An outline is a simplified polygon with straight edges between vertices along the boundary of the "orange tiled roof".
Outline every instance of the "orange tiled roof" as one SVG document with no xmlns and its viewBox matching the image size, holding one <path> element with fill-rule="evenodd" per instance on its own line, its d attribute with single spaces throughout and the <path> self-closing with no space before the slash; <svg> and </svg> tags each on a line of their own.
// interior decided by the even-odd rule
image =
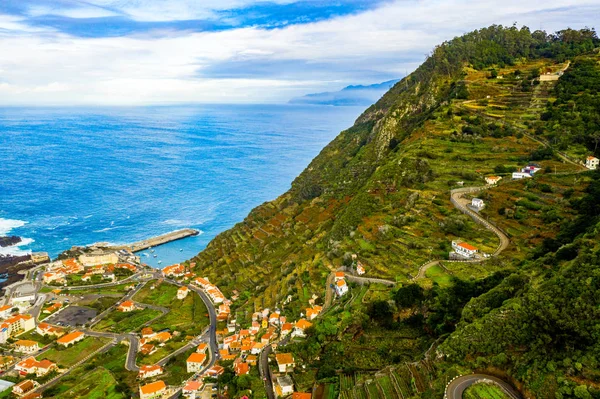
<svg viewBox="0 0 600 399">
<path fill-rule="evenodd" d="M 163 381 L 157 381 L 143 386 L 140 386 L 140 390 L 142 394 L 146 395 L 153 394 L 167 388 Z"/>
<path fill-rule="evenodd" d="M 67 344 L 79 338 L 84 335 L 84 333 L 80 331 L 77 331 L 70 333 L 58 339 L 57 342 L 63 344 Z"/>
<path fill-rule="evenodd" d="M 457 245 L 471 251 L 476 251 L 477 249 L 477 248 L 467 243 L 463 242 L 462 242 Z"/>
<path fill-rule="evenodd" d="M 276 354 L 276 360 L 278 364 L 293 364 L 294 362 L 293 355 L 290 353 L 278 353 L 280 354 Z"/>
<path fill-rule="evenodd" d="M 205 362 L 207 356 L 205 354 L 196 352 L 194 353 L 193 353 L 188 357 L 187 362 L 192 363 L 199 363 L 201 364 Z"/>
<path fill-rule="evenodd" d="M 300 329 L 304 329 L 308 328 L 312 326 L 312 323 L 311 323 L 304 319 L 301 319 L 297 321 L 295 326 Z"/>
</svg>

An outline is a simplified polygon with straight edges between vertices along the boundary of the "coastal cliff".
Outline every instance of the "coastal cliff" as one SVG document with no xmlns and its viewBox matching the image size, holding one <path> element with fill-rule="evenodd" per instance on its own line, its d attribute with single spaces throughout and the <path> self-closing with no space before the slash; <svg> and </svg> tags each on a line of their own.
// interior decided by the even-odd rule
<svg viewBox="0 0 600 399">
<path fill-rule="evenodd" d="M 591 331 L 597 327 L 591 300 L 579 286 L 598 287 L 594 279 L 598 269 L 598 173 L 587 172 L 580 162 L 587 155 L 599 153 L 592 131 L 581 126 L 597 126 L 598 101 L 593 89 L 600 81 L 598 41 L 594 30 L 565 30 L 552 35 L 524 28 L 492 26 L 440 44 L 417 70 L 399 82 L 326 147 L 293 182 L 290 190 L 271 202 L 260 205 L 233 228 L 220 234 L 194 260 L 197 270 L 228 295 L 236 291 L 240 297 L 232 306 L 239 323 L 247 322 L 255 310 L 277 307 L 296 320 L 311 300 L 328 306 L 329 274 L 342 268 L 353 273 L 358 258 L 371 279 L 386 279 L 386 285 L 351 286 L 351 294 L 338 300 L 304 341 L 289 348 L 314 371 L 298 371 L 295 376 L 306 390 L 315 382 L 335 385 L 343 397 L 361 397 L 369 384 L 362 376 L 381 368 L 375 376 L 384 391 L 386 383 L 409 390 L 407 397 L 441 397 L 446 382 L 459 374 L 480 370 L 510 379 L 533 397 L 571 397 L 577 384 L 592 388 L 598 372 L 595 357 L 598 339 Z M 486 206 L 479 214 L 509 235 L 510 244 L 503 254 L 484 263 L 441 263 L 417 280 L 421 266 L 433 260 L 447 260 L 452 241 L 463 240 L 487 256 L 499 247 L 498 236 L 456 209 L 450 201 L 449 190 L 461 187 L 483 187 L 490 176 L 502 177 L 502 185 L 480 192 Z M 538 172 L 534 178 L 511 181 L 512 173 L 533 164 Z M 551 310 L 576 306 L 572 315 Z M 559 290 L 560 286 L 570 287 L 573 297 Z M 520 325 L 502 318 L 512 313 Z M 570 344 L 568 335 L 582 338 Z M 552 309 L 543 309 L 543 302 L 552 303 Z M 542 74 L 561 79 L 539 79 Z"/>
</svg>

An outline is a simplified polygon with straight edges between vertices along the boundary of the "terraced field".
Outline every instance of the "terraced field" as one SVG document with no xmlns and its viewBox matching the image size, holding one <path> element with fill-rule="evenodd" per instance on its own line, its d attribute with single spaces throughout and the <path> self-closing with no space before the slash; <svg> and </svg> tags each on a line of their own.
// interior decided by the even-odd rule
<svg viewBox="0 0 600 399">
<path fill-rule="evenodd" d="M 388 368 L 379 372 L 374 375 L 362 374 L 358 373 L 354 375 L 345 374 L 340 376 L 340 399 L 403 399 L 424 392 L 431 387 L 431 376 L 433 372 L 430 365 L 426 362 L 417 362 L 419 363 L 404 364 Z"/>
</svg>

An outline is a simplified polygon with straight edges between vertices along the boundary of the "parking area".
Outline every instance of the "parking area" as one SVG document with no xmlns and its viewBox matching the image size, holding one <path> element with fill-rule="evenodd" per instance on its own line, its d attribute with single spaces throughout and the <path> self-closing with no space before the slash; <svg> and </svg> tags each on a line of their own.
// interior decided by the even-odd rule
<svg viewBox="0 0 600 399">
<path fill-rule="evenodd" d="M 21 284 L 15 288 L 14 293 L 15 296 L 23 296 L 31 294 L 36 292 L 35 286 L 32 283 L 28 282 L 30 283 Z"/>
<path fill-rule="evenodd" d="M 86 324 L 93 318 L 97 315 L 97 310 L 86 307 L 78 306 L 68 306 L 68 307 L 54 315 L 49 317 L 46 321 L 52 324 L 68 326 L 74 327 L 80 325 Z"/>
</svg>

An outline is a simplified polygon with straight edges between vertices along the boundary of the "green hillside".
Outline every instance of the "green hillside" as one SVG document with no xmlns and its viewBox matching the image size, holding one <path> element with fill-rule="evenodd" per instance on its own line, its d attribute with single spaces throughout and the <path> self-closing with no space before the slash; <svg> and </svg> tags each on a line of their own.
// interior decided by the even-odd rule
<svg viewBox="0 0 600 399">
<path fill-rule="evenodd" d="M 598 296 L 595 291 L 598 263 L 598 173 L 587 172 L 580 162 L 588 155 L 600 156 L 599 42 L 593 30 L 565 30 L 552 35 L 524 28 L 492 26 L 440 44 L 419 68 L 396 85 L 326 147 L 296 179 L 287 193 L 254 209 L 243 222 L 218 236 L 194 260 L 198 272 L 217 284 L 228 297 L 235 289 L 242 294 L 232 307 L 241 323 L 248 320 L 254 310 L 282 305 L 289 295 L 292 300 L 282 311 L 296 320 L 314 293 L 323 303 L 329 272 L 352 263 L 350 255 L 355 253 L 367 272 L 364 277 L 385 279 L 397 283 L 394 288 L 382 284 L 352 285 L 350 294 L 334 302 L 306 340 L 292 345 L 290 350 L 311 367 L 294 375 L 295 382 L 308 389 L 316 380 L 324 384 L 323 392 L 338 392 L 341 397 L 441 397 L 445 381 L 459 373 L 480 370 L 509 377 L 533 397 L 591 397 L 600 381 L 596 357 Z M 417 278 L 420 266 L 431 260 L 447 260 L 452 240 L 462 239 L 490 255 L 500 243 L 496 234 L 457 210 L 450 200 L 451 188 L 485 186 L 485 176 L 503 176 L 499 185 L 476 194 L 488 204 L 480 214 L 510 237 L 510 246 L 499 255 L 479 264 L 443 262 L 426 271 L 423 278 Z M 540 169 L 533 178 L 511 181 L 511 173 L 534 161 Z"/>
</svg>

